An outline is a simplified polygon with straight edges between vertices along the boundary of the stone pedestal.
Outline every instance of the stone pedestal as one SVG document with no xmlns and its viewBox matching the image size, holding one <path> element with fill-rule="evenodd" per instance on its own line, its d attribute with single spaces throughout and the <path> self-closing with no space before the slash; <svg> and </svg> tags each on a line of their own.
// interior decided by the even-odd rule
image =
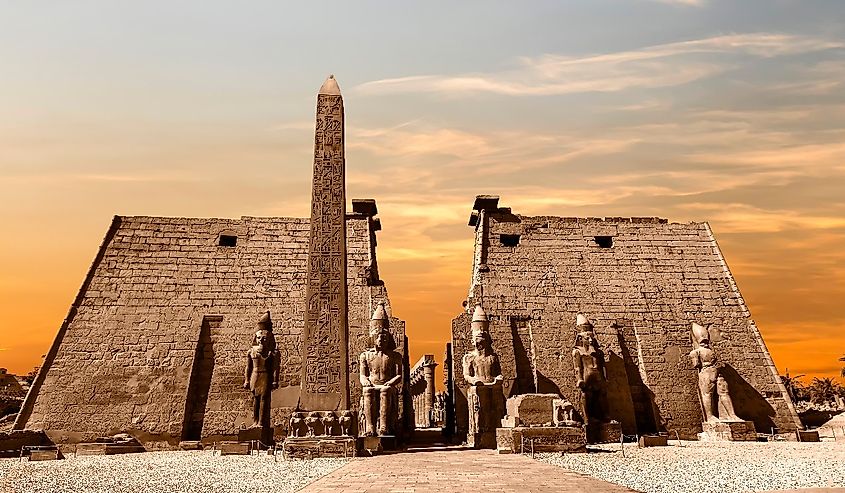
<svg viewBox="0 0 845 493">
<path fill-rule="evenodd" d="M 797 431 L 796 433 L 798 441 L 803 442 L 820 442 L 819 432 L 814 430 L 815 431 Z"/>
<path fill-rule="evenodd" d="M 703 432 L 698 434 L 699 440 L 706 441 L 757 441 L 757 436 L 756 429 L 753 422 L 749 421 L 734 421 L 730 422 L 703 422 L 702 425 Z"/>
<path fill-rule="evenodd" d="M 620 443 L 622 435 L 621 424 L 615 421 L 605 422 L 591 423 L 586 427 L 586 432 L 588 443 L 592 444 L 611 443 Z"/>
<path fill-rule="evenodd" d="M 356 457 L 356 440 L 352 437 L 335 437 L 327 436 L 325 437 L 288 437 L 283 443 L 283 454 L 286 459 L 340 458 L 351 457 Z"/>
<path fill-rule="evenodd" d="M 223 441 L 218 444 L 218 450 L 220 455 L 249 455 L 251 451 L 250 444 L 249 442 L 230 441 Z"/>
<path fill-rule="evenodd" d="M 272 436 L 273 432 L 272 428 L 253 427 L 251 428 L 243 429 L 238 431 L 238 441 L 241 442 L 260 441 L 266 447 L 272 445 L 273 440 Z"/>
<path fill-rule="evenodd" d="M 668 446 L 668 436 L 664 435 L 641 435 L 638 440 L 638 445 L 640 448 L 662 446 Z"/>
<path fill-rule="evenodd" d="M 203 445 L 201 441 L 180 441 L 179 446 L 180 450 L 203 450 Z"/>
<path fill-rule="evenodd" d="M 586 436 L 582 427 L 523 427 L 519 426 L 512 428 L 497 428 L 496 433 L 496 447 L 499 454 L 530 452 L 586 452 Z"/>
<path fill-rule="evenodd" d="M 82 456 L 91 455 L 115 455 L 119 454 L 145 452 L 145 448 L 138 443 L 132 444 L 98 443 L 81 443 L 76 446 L 76 455 Z"/>
<path fill-rule="evenodd" d="M 506 404 L 507 416 L 515 418 L 515 426 L 551 426 L 553 423 L 553 402 L 561 398 L 556 394 L 523 394 L 508 398 Z"/>
<path fill-rule="evenodd" d="M 382 452 L 395 450 L 399 447 L 395 436 L 389 435 L 383 435 L 385 436 L 363 437 L 358 437 L 358 447 L 361 451 L 370 455 L 376 455 Z"/>
<path fill-rule="evenodd" d="M 63 459 L 63 456 L 58 448 L 52 448 L 48 449 L 47 448 L 43 449 L 34 449 L 30 451 L 29 456 L 29 461 L 35 461 L 54 460 Z"/>
</svg>

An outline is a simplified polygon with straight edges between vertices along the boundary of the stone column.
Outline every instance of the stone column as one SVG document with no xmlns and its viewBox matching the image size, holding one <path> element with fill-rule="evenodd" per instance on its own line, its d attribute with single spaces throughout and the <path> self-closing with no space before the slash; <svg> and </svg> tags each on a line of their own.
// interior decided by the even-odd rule
<svg viewBox="0 0 845 493">
<path fill-rule="evenodd" d="M 428 424 L 428 427 L 433 427 L 434 423 L 432 418 L 433 414 L 435 393 L 434 368 L 438 365 L 432 361 L 432 362 L 424 367 L 424 375 L 426 386 L 424 397 L 424 410 L 425 414 L 424 419 Z"/>
</svg>

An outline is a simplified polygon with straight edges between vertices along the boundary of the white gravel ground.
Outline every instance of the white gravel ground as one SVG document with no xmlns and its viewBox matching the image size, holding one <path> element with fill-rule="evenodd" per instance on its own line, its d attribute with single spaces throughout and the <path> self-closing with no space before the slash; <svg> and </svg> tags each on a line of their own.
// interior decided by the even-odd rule
<svg viewBox="0 0 845 493">
<path fill-rule="evenodd" d="M 84 456 L 55 461 L 21 462 L 17 459 L 0 459 L 0 492 L 28 493 L 33 492 L 134 492 L 292 492 L 344 465 L 347 461 L 343 459 L 325 459 L 284 461 L 280 458 L 275 463 L 272 456 L 213 456 L 210 451 L 176 451 L 172 452 L 155 452 L 106 456 Z"/>
<path fill-rule="evenodd" d="M 684 441 L 680 447 L 677 441 L 670 439 L 670 446 L 638 449 L 636 444 L 625 444 L 625 458 L 622 454 L 619 444 L 589 447 L 597 452 L 582 454 L 536 454 L 536 459 L 645 492 L 701 493 L 714 492 L 739 492 L 809 488 L 845 488 L 845 442 L 800 443 L 796 442 L 706 442 Z"/>
</svg>

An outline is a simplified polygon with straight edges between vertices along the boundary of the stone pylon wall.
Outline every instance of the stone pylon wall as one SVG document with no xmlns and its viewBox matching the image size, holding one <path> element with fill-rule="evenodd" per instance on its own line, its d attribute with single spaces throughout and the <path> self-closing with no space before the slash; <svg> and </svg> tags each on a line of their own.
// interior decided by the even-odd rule
<svg viewBox="0 0 845 493">
<path fill-rule="evenodd" d="M 491 321 L 493 344 L 502 361 L 506 396 L 529 392 L 555 392 L 578 404 L 571 350 L 575 339 L 575 317 L 580 311 L 591 319 L 607 360 L 610 414 L 622 423 L 625 433 L 677 430 L 681 436 L 692 437 L 701 430 L 702 411 L 697 391 L 697 374 L 687 355 L 691 349 L 690 324 L 712 325 L 721 335 L 712 344 L 723 364 L 738 416 L 754 421 L 758 430 L 768 432 L 772 426 L 783 432 L 793 431 L 800 423 L 758 330 L 706 223 L 676 224 L 653 218 L 593 218 L 531 217 L 512 214 L 509 209 L 483 210 L 477 218 L 473 272 L 468 299 L 468 309 L 481 302 Z M 472 349 L 466 312 L 453 320 L 454 369 L 459 388 L 465 395 L 466 385 L 461 375 L 461 356 Z M 457 395 L 458 427 L 465 426 L 461 398 Z M 596 237 L 612 237 L 612 247 L 598 245 Z"/>
<path fill-rule="evenodd" d="M 301 334 L 304 324 L 304 295 L 309 224 L 308 219 L 244 217 L 238 220 L 148 217 L 117 217 L 53 346 L 15 427 L 47 430 L 55 440 L 70 442 L 127 431 L 148 442 L 171 446 L 181 439 L 187 423 L 185 413 L 197 396 L 188 396 L 189 382 L 199 380 L 207 395 L 200 437 L 208 439 L 233 435 L 251 416 L 250 393 L 242 388 L 246 358 L 258 318 L 270 309 L 282 365 L 279 389 L 273 392 L 273 423 L 283 432 L 290 411 L 297 403 L 301 373 Z M 379 301 L 389 302 L 383 283 L 378 279 L 375 251 L 376 219 L 360 214 L 347 215 L 347 271 L 349 302 L 349 379 L 354 404 L 360 396 L 356 356 L 368 346 L 368 323 L 371 311 Z M 401 352 L 404 338 L 404 321 L 391 317 L 391 327 Z M 220 234 L 238 237 L 235 247 L 219 246 Z M 197 354 L 212 360 L 195 366 Z"/>
</svg>

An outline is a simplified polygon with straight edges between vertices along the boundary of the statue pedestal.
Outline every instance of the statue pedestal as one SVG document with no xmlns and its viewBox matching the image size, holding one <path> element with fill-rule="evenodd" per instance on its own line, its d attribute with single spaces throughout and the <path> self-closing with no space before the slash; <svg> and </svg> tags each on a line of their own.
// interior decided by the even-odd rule
<svg viewBox="0 0 845 493">
<path fill-rule="evenodd" d="M 238 431 L 238 441 L 243 442 L 258 441 L 262 443 L 264 448 L 272 446 L 273 442 L 273 428 L 251 427 L 252 428 L 242 429 Z"/>
<path fill-rule="evenodd" d="M 249 455 L 251 452 L 250 442 L 223 441 L 218 444 L 217 452 L 221 455 Z"/>
<path fill-rule="evenodd" d="M 391 435 L 382 435 L 384 436 L 360 437 L 358 439 L 358 448 L 369 455 L 376 455 L 382 452 L 396 450 L 398 447 L 396 437 Z"/>
<path fill-rule="evenodd" d="M 615 421 L 611 421 L 609 422 L 595 422 L 589 423 L 586 427 L 587 442 L 591 444 L 612 443 L 620 443 L 622 435 L 621 424 Z"/>
<path fill-rule="evenodd" d="M 351 457 L 356 457 L 356 443 L 355 438 L 348 436 L 323 436 L 321 437 L 287 437 L 283 443 L 283 454 L 286 459 L 340 458 Z"/>
<path fill-rule="evenodd" d="M 497 428 L 496 433 L 496 447 L 499 454 L 531 452 L 586 452 L 586 436 L 584 430 L 581 426 L 560 426 L 556 427 L 540 426 L 524 427 L 519 426 L 511 428 Z"/>
<path fill-rule="evenodd" d="M 757 441 L 757 436 L 756 429 L 753 422 L 749 421 L 733 421 L 729 422 L 703 422 L 702 427 L 703 431 L 697 435 L 700 441 Z"/>
</svg>

